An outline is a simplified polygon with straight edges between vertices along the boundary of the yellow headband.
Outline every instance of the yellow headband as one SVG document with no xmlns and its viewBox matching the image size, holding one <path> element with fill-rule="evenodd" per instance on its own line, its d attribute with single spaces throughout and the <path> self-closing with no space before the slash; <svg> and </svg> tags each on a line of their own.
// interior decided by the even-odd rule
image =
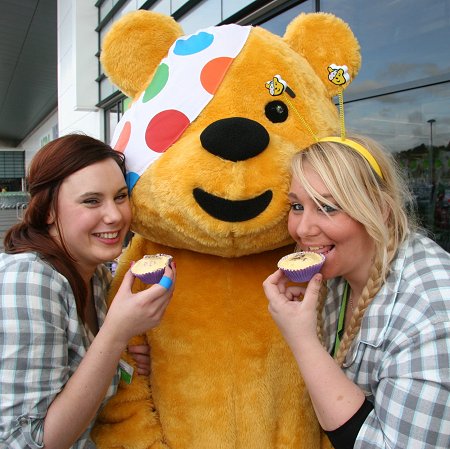
<svg viewBox="0 0 450 449">
<path fill-rule="evenodd" d="M 383 176 L 379 165 L 376 160 L 373 156 L 365 147 L 358 143 L 354 141 L 346 138 L 344 140 L 340 137 L 335 136 L 332 136 L 319 139 L 318 142 L 331 142 L 340 143 L 349 147 L 353 149 L 363 156 L 367 161 L 375 172 L 376 172 L 381 179 Z"/>
</svg>

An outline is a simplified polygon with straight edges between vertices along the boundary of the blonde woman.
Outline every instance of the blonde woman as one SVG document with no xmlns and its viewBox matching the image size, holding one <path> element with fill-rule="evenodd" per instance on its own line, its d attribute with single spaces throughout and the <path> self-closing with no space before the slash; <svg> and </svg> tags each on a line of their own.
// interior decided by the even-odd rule
<svg viewBox="0 0 450 449">
<path fill-rule="evenodd" d="M 288 228 L 299 249 L 323 253 L 327 259 L 319 274 L 315 275 L 306 288 L 290 283 L 280 270 L 269 276 L 263 285 L 269 304 L 269 310 L 292 351 L 308 389 L 319 421 L 335 448 L 380 448 L 449 449 L 450 440 L 450 255 L 431 240 L 417 232 L 412 221 L 407 215 L 409 194 L 392 158 L 374 142 L 365 138 L 355 137 L 350 140 L 324 139 L 295 155 L 292 164 L 292 179 L 289 196 L 290 208 Z"/>
</svg>

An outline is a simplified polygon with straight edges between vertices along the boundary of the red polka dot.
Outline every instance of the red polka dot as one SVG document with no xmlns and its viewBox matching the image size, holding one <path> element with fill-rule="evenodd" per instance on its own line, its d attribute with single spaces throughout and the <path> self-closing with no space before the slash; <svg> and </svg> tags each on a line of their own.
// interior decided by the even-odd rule
<svg viewBox="0 0 450 449">
<path fill-rule="evenodd" d="M 221 57 L 212 60 L 206 64 L 203 68 L 201 72 L 200 79 L 203 86 L 205 90 L 211 94 L 214 94 L 220 84 L 233 60 L 233 58 L 225 57 Z"/>
<path fill-rule="evenodd" d="M 124 126 L 122 130 L 115 146 L 114 149 L 119 152 L 124 152 L 125 149 L 129 141 L 131 134 L 131 123 L 127 121 Z"/>
<path fill-rule="evenodd" d="M 181 135 L 185 129 L 189 126 L 190 122 L 186 115 L 179 111 L 175 110 L 166 110 L 155 115 L 148 125 L 145 134 L 146 143 L 150 149 L 156 152 L 163 152 L 173 144 Z"/>
</svg>

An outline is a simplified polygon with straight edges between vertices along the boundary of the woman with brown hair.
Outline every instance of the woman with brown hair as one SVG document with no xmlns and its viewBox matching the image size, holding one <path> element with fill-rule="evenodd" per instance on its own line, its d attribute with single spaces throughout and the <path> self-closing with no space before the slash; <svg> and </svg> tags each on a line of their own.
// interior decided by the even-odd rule
<svg viewBox="0 0 450 449">
<path fill-rule="evenodd" d="M 364 449 L 387 448 L 442 449 L 450 447 L 450 374 L 449 370 L 450 326 L 450 255 L 431 240 L 418 233 L 413 221 L 408 216 L 409 193 L 392 158 L 374 142 L 366 138 L 357 137 L 350 139 L 324 138 L 293 157 L 288 228 L 300 251 L 311 251 L 323 254 L 326 259 L 320 273 L 315 275 L 306 288 L 290 284 L 280 270 L 269 276 L 263 285 L 269 304 L 269 310 L 294 354 L 308 390 L 319 421 L 335 448 L 353 448 Z"/>
<path fill-rule="evenodd" d="M 87 136 L 74 134 L 59 138 L 47 144 L 32 159 L 28 177 L 30 201 L 22 221 L 9 230 L 4 239 L 5 253 L 0 254 L 0 391 L 0 446 L 10 449 L 39 448 L 54 449 L 95 447 L 88 436 L 99 408 L 116 390 L 119 378 L 119 361 L 129 339 L 158 325 L 172 295 L 174 285 L 155 285 L 137 294 L 132 294 L 133 275 L 128 272 L 106 315 L 106 294 L 112 276 L 104 264 L 119 255 L 131 221 L 131 214 L 125 177 L 124 156 L 102 142 Z M 174 281 L 175 271 L 173 264 L 164 271 L 169 280 Z"/>
</svg>

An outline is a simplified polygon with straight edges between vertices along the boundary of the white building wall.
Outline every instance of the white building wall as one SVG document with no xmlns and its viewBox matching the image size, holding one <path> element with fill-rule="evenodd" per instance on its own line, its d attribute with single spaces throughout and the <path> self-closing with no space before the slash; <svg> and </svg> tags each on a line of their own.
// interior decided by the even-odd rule
<svg viewBox="0 0 450 449">
<path fill-rule="evenodd" d="M 35 153 L 46 143 L 58 137 L 58 112 L 56 109 L 52 114 L 42 121 L 38 127 L 33 130 L 20 144 L 15 150 L 22 149 L 25 153 L 25 167 L 28 167 L 31 160 Z"/>
<path fill-rule="evenodd" d="M 98 62 L 96 57 L 97 47 L 97 34 L 95 30 L 98 21 L 97 10 L 92 0 L 58 0 L 58 24 L 57 28 L 58 40 L 58 123 L 60 136 L 75 132 L 87 134 L 97 138 L 103 139 L 102 114 L 95 105 L 98 101 L 98 86 L 95 80 L 98 75 Z"/>
</svg>

